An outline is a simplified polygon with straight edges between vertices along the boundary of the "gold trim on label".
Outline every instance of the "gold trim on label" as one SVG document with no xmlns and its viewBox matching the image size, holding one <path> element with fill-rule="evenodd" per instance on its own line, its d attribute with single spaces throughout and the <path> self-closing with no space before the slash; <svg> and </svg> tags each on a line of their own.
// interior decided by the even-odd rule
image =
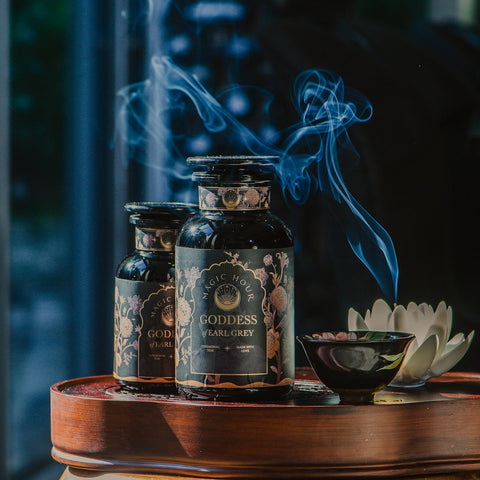
<svg viewBox="0 0 480 480">
<path fill-rule="evenodd" d="M 265 210 L 269 208 L 270 204 L 270 186 L 238 186 L 216 187 L 210 187 L 198 186 L 199 208 L 203 210 L 225 211 L 238 210 Z"/>
<path fill-rule="evenodd" d="M 143 251 L 165 251 L 167 252 L 174 251 L 178 229 L 142 228 L 135 226 L 135 249 Z"/>
<path fill-rule="evenodd" d="M 294 379 L 292 378 L 284 377 L 279 383 L 273 384 L 262 382 L 253 382 L 249 384 L 245 385 L 238 385 L 231 382 L 224 382 L 217 384 L 210 384 L 202 383 L 198 381 L 194 380 L 189 380 L 181 381 L 176 378 L 176 383 L 185 386 L 197 387 L 218 388 L 232 388 L 239 389 L 248 388 L 275 387 L 294 384 Z"/>
<path fill-rule="evenodd" d="M 259 282 L 263 293 L 263 297 L 260 304 L 264 305 L 267 293 L 260 280 L 255 276 L 255 272 L 251 269 L 247 268 L 240 264 L 236 264 L 231 261 L 227 260 L 219 263 L 213 263 L 207 268 L 202 269 L 199 273 L 201 277 L 206 272 L 215 267 L 220 267 L 223 265 L 231 265 L 238 266 L 245 272 L 250 272 L 253 276 L 255 280 Z M 265 333 L 265 371 L 261 372 L 236 374 L 232 373 L 223 373 L 220 375 L 225 376 L 240 377 L 264 375 L 262 376 L 268 375 L 268 357 L 267 355 L 268 331 L 267 327 L 264 323 Z M 189 375 L 207 375 L 212 376 L 219 375 L 217 372 L 196 372 L 192 363 L 194 358 L 190 355 L 190 368 Z M 190 332 L 190 342 L 193 337 L 192 332 L 194 318 L 193 318 L 196 306 L 194 300 L 193 304 L 192 317 L 191 315 L 192 321 L 189 328 Z M 239 305 L 241 296 L 239 291 L 238 299 L 238 303 L 235 308 Z M 209 348 L 214 348 L 218 346 L 213 347 L 209 346 Z M 216 304 L 216 299 L 214 299 Z M 214 294 L 215 296 L 216 290 Z"/>
<path fill-rule="evenodd" d="M 174 383 L 176 378 L 172 377 L 146 377 L 128 376 L 124 377 L 120 376 L 113 372 L 113 377 L 117 380 L 134 382 L 139 384 L 146 383 Z"/>
</svg>

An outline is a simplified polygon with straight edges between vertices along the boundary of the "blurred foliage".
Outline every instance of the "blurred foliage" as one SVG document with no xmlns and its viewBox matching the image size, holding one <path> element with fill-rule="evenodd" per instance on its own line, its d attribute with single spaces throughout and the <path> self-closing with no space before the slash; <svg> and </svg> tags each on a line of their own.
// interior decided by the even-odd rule
<svg viewBox="0 0 480 480">
<path fill-rule="evenodd" d="M 12 204 L 15 211 L 34 208 L 35 210 L 57 208 L 61 205 L 63 196 L 64 168 L 65 124 L 66 56 L 69 9 L 70 3 L 64 0 L 15 0 L 11 5 L 11 152 Z"/>
<path fill-rule="evenodd" d="M 397 29 L 407 30 L 415 20 L 424 17 L 427 7 L 427 0 L 391 0 L 387 1 L 369 0 L 362 0 L 355 3 L 355 11 L 359 17 L 367 18 L 373 21 L 390 26 Z"/>
</svg>

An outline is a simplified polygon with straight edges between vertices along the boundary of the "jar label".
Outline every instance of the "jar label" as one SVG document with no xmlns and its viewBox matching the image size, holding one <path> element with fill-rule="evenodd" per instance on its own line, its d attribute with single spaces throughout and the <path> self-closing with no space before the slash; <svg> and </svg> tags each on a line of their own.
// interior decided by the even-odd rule
<svg viewBox="0 0 480 480">
<path fill-rule="evenodd" d="M 135 247 L 137 250 L 148 251 L 173 251 L 175 247 L 176 238 L 179 230 L 173 229 L 160 229 L 139 227 L 135 226 Z"/>
<path fill-rule="evenodd" d="M 176 380 L 179 384 L 196 387 L 235 388 L 256 388 L 292 384 L 294 377 L 294 355 L 293 248 L 276 249 L 245 249 L 224 251 L 220 250 L 189 248 L 176 246 L 177 301 L 176 334 Z"/>
<path fill-rule="evenodd" d="M 114 377 L 121 380 L 142 382 L 165 383 L 172 383 L 174 379 L 175 292 L 175 287 L 173 283 L 135 281 L 115 278 L 114 342 Z"/>
<path fill-rule="evenodd" d="M 264 210 L 270 208 L 270 186 L 240 186 L 210 187 L 199 186 L 199 209 L 223 211 L 234 210 Z"/>
</svg>

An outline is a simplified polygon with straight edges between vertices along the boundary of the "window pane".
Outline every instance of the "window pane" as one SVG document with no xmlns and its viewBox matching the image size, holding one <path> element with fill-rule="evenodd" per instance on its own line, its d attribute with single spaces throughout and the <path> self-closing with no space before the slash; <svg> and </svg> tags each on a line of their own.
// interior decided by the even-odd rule
<svg viewBox="0 0 480 480">
<path fill-rule="evenodd" d="M 65 207 L 65 104 L 66 46 L 69 2 L 49 0 L 45 1 L 11 2 L 11 251 L 10 269 L 11 275 L 10 347 L 9 468 L 12 479 L 33 479 L 47 467 L 51 478 L 59 478 L 62 467 L 51 460 L 49 386 L 71 375 L 69 288 L 69 227 L 66 222 Z"/>
</svg>

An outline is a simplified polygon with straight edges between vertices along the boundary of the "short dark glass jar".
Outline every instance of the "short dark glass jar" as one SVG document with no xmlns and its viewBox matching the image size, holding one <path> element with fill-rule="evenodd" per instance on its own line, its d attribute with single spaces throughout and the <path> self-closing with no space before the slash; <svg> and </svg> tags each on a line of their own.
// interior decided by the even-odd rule
<svg viewBox="0 0 480 480">
<path fill-rule="evenodd" d="M 194 205 L 179 203 L 138 202 L 125 204 L 125 208 L 130 214 L 130 221 L 135 227 L 135 250 L 122 261 L 117 269 L 115 281 L 114 342 L 113 376 L 124 388 L 139 392 L 158 393 L 172 393 L 176 392 L 174 377 L 175 289 L 175 275 L 174 254 L 176 238 L 179 230 L 189 215 L 197 211 Z"/>
<path fill-rule="evenodd" d="M 178 274 L 176 300 L 177 304 L 176 327 L 176 381 L 179 391 L 188 398 L 242 399 L 275 398 L 287 395 L 293 388 L 295 364 L 294 353 L 294 266 L 293 237 L 289 228 L 278 218 L 270 213 L 270 185 L 273 175 L 272 158 L 258 157 L 194 157 L 187 160 L 189 164 L 198 167 L 193 177 L 199 184 L 199 213 L 188 220 L 182 228 L 177 239 L 176 266 Z"/>
</svg>

